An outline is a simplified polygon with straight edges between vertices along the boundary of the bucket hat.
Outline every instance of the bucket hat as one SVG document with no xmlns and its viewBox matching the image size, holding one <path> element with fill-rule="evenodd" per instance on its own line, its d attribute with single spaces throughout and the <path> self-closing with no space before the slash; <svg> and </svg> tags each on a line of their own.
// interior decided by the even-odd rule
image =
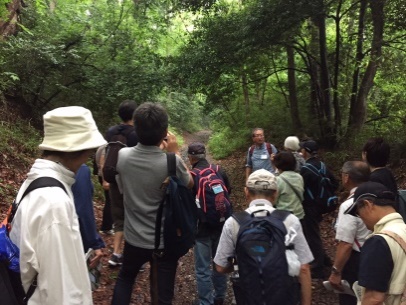
<svg viewBox="0 0 406 305">
<path fill-rule="evenodd" d="M 105 140 L 99 131 L 91 113 L 88 109 L 78 106 L 70 106 L 66 107 L 60 107 L 48 112 L 43 116 L 44 126 L 44 137 L 43 142 L 39 145 L 39 149 L 53 151 L 72 152 L 96 148 L 106 143 Z"/>
</svg>

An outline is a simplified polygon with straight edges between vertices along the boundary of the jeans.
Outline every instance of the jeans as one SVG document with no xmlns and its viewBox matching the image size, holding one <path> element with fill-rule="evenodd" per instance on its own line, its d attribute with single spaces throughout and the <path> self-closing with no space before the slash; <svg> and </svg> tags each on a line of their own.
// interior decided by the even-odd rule
<svg viewBox="0 0 406 305">
<path fill-rule="evenodd" d="M 126 305 L 131 303 L 131 296 L 135 279 L 142 265 L 149 261 L 152 265 L 152 249 L 145 249 L 133 246 L 125 242 L 123 257 L 123 264 L 119 273 L 113 294 L 112 305 Z M 159 305 L 171 305 L 174 294 L 174 289 L 177 264 L 179 258 L 167 257 L 164 256 L 158 260 L 157 284 Z M 153 276 L 152 272 L 153 268 L 151 266 L 150 281 L 150 288 L 151 296 L 154 294 L 152 282 Z"/>
<path fill-rule="evenodd" d="M 214 299 L 224 299 L 226 294 L 227 286 L 227 275 L 218 273 L 215 269 L 212 260 L 215 256 L 221 232 L 212 233 L 208 236 L 200 237 L 196 237 L 196 243 L 194 247 L 195 266 L 198 294 L 200 305 L 210 305 L 214 303 Z"/>
</svg>

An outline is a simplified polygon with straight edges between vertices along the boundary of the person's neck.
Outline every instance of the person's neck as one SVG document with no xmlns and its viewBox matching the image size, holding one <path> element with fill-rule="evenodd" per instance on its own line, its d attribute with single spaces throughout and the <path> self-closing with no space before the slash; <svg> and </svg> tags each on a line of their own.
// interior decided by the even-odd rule
<svg viewBox="0 0 406 305">
<path fill-rule="evenodd" d="M 122 123 L 125 125 L 135 126 L 134 125 L 134 124 L 133 120 L 130 120 Z"/>
<path fill-rule="evenodd" d="M 379 169 L 385 168 L 385 166 L 381 167 L 376 167 L 370 166 L 370 171 L 371 173 Z"/>
</svg>

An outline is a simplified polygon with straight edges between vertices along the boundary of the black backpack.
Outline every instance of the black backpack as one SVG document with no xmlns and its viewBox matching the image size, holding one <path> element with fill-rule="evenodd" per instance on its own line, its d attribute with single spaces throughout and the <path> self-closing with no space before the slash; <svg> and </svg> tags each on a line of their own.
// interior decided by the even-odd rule
<svg viewBox="0 0 406 305">
<path fill-rule="evenodd" d="M 236 249 L 236 257 L 238 266 L 239 278 L 239 284 L 240 297 L 244 300 L 238 299 L 236 304 L 253 305 L 295 305 L 300 303 L 300 285 L 297 278 L 289 275 L 286 254 L 285 238 L 287 231 L 283 221 L 291 213 L 287 211 L 275 210 L 271 213 L 267 210 L 254 212 L 266 212 L 267 216 L 256 216 L 243 211 L 232 215 L 240 225 L 240 228 L 237 236 Z"/>
<path fill-rule="evenodd" d="M 176 156 L 172 153 L 167 153 L 167 158 L 169 182 L 164 200 L 160 204 L 157 214 L 155 230 L 155 252 L 161 252 L 159 248 L 161 231 L 162 217 L 164 215 L 163 235 L 164 243 L 164 250 L 162 254 L 173 257 L 180 257 L 186 254 L 193 246 L 195 242 L 195 237 L 197 230 L 197 223 L 198 219 L 197 206 L 191 192 L 179 179 L 176 175 Z"/>
<path fill-rule="evenodd" d="M 321 214 L 329 213 L 333 211 L 337 208 L 338 204 L 338 198 L 335 194 L 336 188 L 331 181 L 326 175 L 326 167 L 324 163 L 320 161 L 320 169 L 309 163 L 305 163 L 302 167 L 308 170 L 312 173 L 318 177 L 318 189 L 316 193 L 314 193 L 308 188 L 305 189 L 310 198 L 315 202 L 317 208 Z"/>
<path fill-rule="evenodd" d="M 215 228 L 223 225 L 226 219 L 232 215 L 232 206 L 230 201 L 229 192 L 224 183 L 223 179 L 219 173 L 219 165 L 210 165 L 210 167 L 200 170 L 195 168 L 190 172 L 194 178 L 195 185 L 197 186 L 196 199 L 196 203 L 199 203 L 201 215 L 200 220 L 202 223 L 206 223 L 211 227 Z"/>
<path fill-rule="evenodd" d="M 8 235 L 11 229 L 11 223 L 16 213 L 20 203 L 27 194 L 36 189 L 46 187 L 61 187 L 66 193 L 66 190 L 62 183 L 56 179 L 51 177 L 41 177 L 32 181 L 21 197 L 19 204 L 15 201 L 14 201 L 5 220 L 0 228 L 1 232 L 0 247 L 0 298 L 4 304 L 11 305 L 17 305 L 26 304 L 36 289 L 37 275 L 34 279 L 27 292 L 25 294 L 21 281 L 19 270 L 19 250 L 8 237 Z"/>
<path fill-rule="evenodd" d="M 109 183 L 116 183 L 115 177 L 118 173 L 116 169 L 118 158 L 118 153 L 123 147 L 127 147 L 127 138 L 130 133 L 135 130 L 132 128 L 125 128 L 120 124 L 116 129 L 115 133 L 112 137 L 110 142 L 107 144 L 106 149 L 105 160 L 103 168 L 103 179 Z"/>
</svg>

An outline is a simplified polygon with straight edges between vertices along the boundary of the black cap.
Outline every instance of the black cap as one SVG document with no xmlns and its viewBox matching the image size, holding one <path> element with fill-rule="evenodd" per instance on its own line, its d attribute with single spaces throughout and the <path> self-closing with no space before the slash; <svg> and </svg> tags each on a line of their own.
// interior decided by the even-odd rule
<svg viewBox="0 0 406 305">
<path fill-rule="evenodd" d="M 368 181 L 363 183 L 359 185 L 354 194 L 354 201 L 352 205 L 343 213 L 348 214 L 355 216 L 357 208 L 356 204 L 360 199 L 370 197 L 378 199 L 375 203 L 377 205 L 394 205 L 396 198 L 394 193 L 390 191 L 387 187 L 380 183 Z"/>
<path fill-rule="evenodd" d="M 206 152 L 206 150 L 204 144 L 200 142 L 194 142 L 188 146 L 188 154 L 194 155 L 201 154 L 205 154 Z"/>
<path fill-rule="evenodd" d="M 318 144 L 313 140 L 307 140 L 309 141 L 304 141 L 300 143 L 299 144 L 300 147 L 306 150 L 306 151 L 310 153 L 314 153 L 318 151 Z"/>
</svg>

